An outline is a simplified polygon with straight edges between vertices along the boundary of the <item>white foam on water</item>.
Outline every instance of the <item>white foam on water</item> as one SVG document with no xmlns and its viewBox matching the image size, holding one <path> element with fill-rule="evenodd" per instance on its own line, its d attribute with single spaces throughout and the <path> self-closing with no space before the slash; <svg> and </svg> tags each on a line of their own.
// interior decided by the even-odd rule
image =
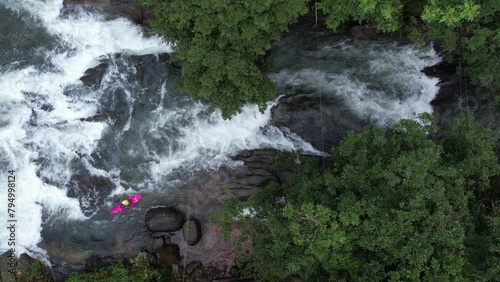
<svg viewBox="0 0 500 282">
<path fill-rule="evenodd" d="M 268 125 L 271 118 L 271 109 L 276 102 L 269 102 L 263 114 L 259 111 L 258 106 L 248 104 L 243 107 L 242 111 L 230 120 L 224 120 L 219 110 L 213 112 L 208 118 L 198 115 L 207 110 L 206 106 L 199 103 L 187 112 L 168 112 L 163 116 L 157 119 L 154 128 L 160 128 L 178 118 L 178 115 L 190 114 L 193 120 L 189 125 L 178 128 L 181 132 L 182 137 L 177 140 L 181 149 L 174 151 L 170 151 L 166 154 L 158 156 L 158 161 L 151 163 L 152 175 L 157 179 L 167 175 L 175 169 L 182 166 L 189 166 L 211 168 L 217 168 L 231 160 L 228 158 L 243 150 L 261 148 L 274 148 L 284 150 L 291 150 L 302 149 L 305 153 L 316 154 L 322 153 L 299 137 L 292 134 L 286 135 L 276 127 Z"/>
<path fill-rule="evenodd" d="M 283 70 L 272 76 L 276 83 L 296 87 L 310 87 L 315 88 L 325 96 L 332 95 L 337 97 L 354 113 L 360 117 L 380 126 L 390 126 L 402 119 L 414 119 L 418 114 L 426 112 L 432 113 L 432 108 L 430 104 L 439 90 L 438 79 L 425 76 L 421 71 L 425 67 L 436 64 L 441 60 L 432 49 L 426 52 L 420 50 L 412 46 L 397 47 L 393 44 L 381 50 L 360 49 L 363 47 L 352 46 L 341 49 L 324 47 L 321 52 L 327 57 L 336 52 L 345 52 L 347 58 L 353 54 L 362 58 L 356 67 L 350 66 L 342 71 L 330 70 L 327 65 L 321 69 L 302 69 L 298 71 Z M 327 59 L 320 64 L 343 64 L 335 57 L 331 62 Z"/>
<path fill-rule="evenodd" d="M 78 119 L 94 115 L 98 107 L 98 92 L 92 92 L 83 97 L 63 93 L 67 86 L 80 85 L 79 79 L 87 69 L 96 65 L 101 58 L 114 53 L 126 53 L 136 55 L 170 52 L 171 48 L 159 36 L 145 37 L 141 29 L 125 19 L 105 21 L 99 16 L 88 14 L 82 14 L 65 18 L 59 17 L 62 6 L 62 0 L 3 0 L 0 4 L 22 15 L 28 14 L 56 40 L 63 49 L 47 51 L 46 57 L 54 68 L 50 71 L 42 71 L 32 66 L 21 69 L 7 70 L 0 66 L 0 145 L 0 183 L 7 183 L 7 170 L 16 170 L 16 186 L 17 184 L 15 203 L 17 224 L 16 250 L 17 256 L 25 251 L 38 256 L 46 254 L 37 245 L 41 239 L 42 210 L 52 216 L 62 216 L 69 219 L 85 219 L 77 200 L 66 196 L 66 192 L 63 188 L 47 184 L 41 178 L 63 184 L 70 179 L 71 173 L 69 166 L 70 161 L 78 155 L 88 156 L 94 151 L 106 125 L 102 123 L 90 123 L 82 122 Z M 33 104 L 41 102 L 52 105 L 52 111 L 32 110 Z M 7 203 L 7 185 L 0 185 L 0 203 Z M 5 240 L 0 240 L 0 253 L 10 249 Z M 3 227 L 0 231 L 0 238 L 9 238 L 8 230 Z M 6 211 L 1 211 L 0 222 L 6 222 Z M 35 114 L 36 124 L 28 124 Z"/>
<path fill-rule="evenodd" d="M 85 156 L 89 156 L 95 149 L 97 145 L 96 141 L 100 139 L 101 133 L 106 126 L 104 123 L 83 123 L 79 121 L 73 121 L 57 128 L 51 127 L 35 130 L 30 141 L 34 144 L 36 151 L 32 153 L 34 158 L 42 158 L 44 169 L 40 172 L 43 179 L 58 183 L 67 183 L 70 179 L 72 173 L 70 163 L 75 158 Z"/>
</svg>

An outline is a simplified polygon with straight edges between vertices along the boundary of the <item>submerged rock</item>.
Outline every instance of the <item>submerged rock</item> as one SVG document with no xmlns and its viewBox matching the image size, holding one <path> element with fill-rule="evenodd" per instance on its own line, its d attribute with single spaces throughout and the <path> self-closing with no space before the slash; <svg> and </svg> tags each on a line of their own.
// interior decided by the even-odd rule
<svg viewBox="0 0 500 282">
<path fill-rule="evenodd" d="M 96 87 L 100 86 L 106 72 L 110 64 L 106 61 L 104 61 L 95 67 L 86 70 L 84 74 L 80 79 L 83 83 L 85 85 L 89 87 Z"/>
<path fill-rule="evenodd" d="M 71 197 L 83 199 L 88 202 L 86 203 L 81 200 L 80 205 L 83 211 L 87 216 L 93 213 L 93 209 L 88 209 L 88 203 L 91 206 L 99 206 L 104 204 L 104 198 L 97 196 L 103 193 L 110 194 L 113 189 L 115 188 L 115 184 L 108 178 L 103 176 L 97 176 L 85 170 L 83 170 L 73 174 L 67 186 L 67 195 Z"/>
<path fill-rule="evenodd" d="M 165 208 L 156 208 L 148 210 L 146 214 L 145 219 L 147 227 L 150 232 L 171 232 L 179 230 L 182 228 L 185 221 L 184 215 L 176 209 L 171 207 Z"/>
</svg>

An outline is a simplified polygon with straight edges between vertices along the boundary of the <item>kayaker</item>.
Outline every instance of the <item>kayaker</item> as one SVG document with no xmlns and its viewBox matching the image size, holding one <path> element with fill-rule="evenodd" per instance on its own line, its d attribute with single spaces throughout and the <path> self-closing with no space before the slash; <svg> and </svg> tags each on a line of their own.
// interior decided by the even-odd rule
<svg viewBox="0 0 500 282">
<path fill-rule="evenodd" d="M 123 200 L 121 203 L 121 207 L 125 209 L 129 207 L 130 205 L 130 201 L 127 199 Z"/>
</svg>

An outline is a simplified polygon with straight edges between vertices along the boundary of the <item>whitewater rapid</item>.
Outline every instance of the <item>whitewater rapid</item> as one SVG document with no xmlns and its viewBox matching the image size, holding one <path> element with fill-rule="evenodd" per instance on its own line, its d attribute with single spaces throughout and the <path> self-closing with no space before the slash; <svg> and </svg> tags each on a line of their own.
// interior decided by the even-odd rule
<svg viewBox="0 0 500 282">
<path fill-rule="evenodd" d="M 184 124 L 178 124 L 179 139 L 174 141 L 178 148 L 155 152 L 147 149 L 141 152 L 145 142 L 139 142 L 128 151 L 131 156 L 145 154 L 150 156 L 154 161 L 145 161 L 145 183 L 128 183 L 120 178 L 120 166 L 105 168 L 96 166 L 92 156 L 105 133 L 109 132 L 110 122 L 85 122 L 81 120 L 96 114 L 101 106 L 100 101 L 105 92 L 120 83 L 132 112 L 135 92 L 122 82 L 127 75 L 112 67 L 105 76 L 101 89 L 85 89 L 79 79 L 87 69 L 94 67 L 103 59 L 110 59 L 114 63 L 113 54 L 139 55 L 169 53 L 172 49 L 162 38 L 154 35 L 145 35 L 142 29 L 124 18 L 107 21 L 102 16 L 82 11 L 78 14 L 61 17 L 62 0 L 2 0 L 0 7 L 9 9 L 12 17 L 19 17 L 29 25 L 35 26 L 55 42 L 31 51 L 42 56 L 41 64 L 24 66 L 16 61 L 0 62 L 0 184 L 0 201 L 5 208 L 7 201 L 7 170 L 14 170 L 16 179 L 15 200 L 16 238 L 16 255 L 26 252 L 40 258 L 47 254 L 39 245 L 42 239 L 40 234 L 44 218 L 62 217 L 69 221 L 89 220 L 97 208 L 89 205 L 91 199 L 67 197 L 67 186 L 73 174 L 72 168 L 75 159 L 79 159 L 89 173 L 111 179 L 116 188 L 110 196 L 153 187 L 164 177 L 176 169 L 191 165 L 195 160 L 201 167 L 215 167 L 229 160 L 228 156 L 244 149 L 271 147 L 286 149 L 303 148 L 307 151 L 314 152 L 314 148 L 299 138 L 287 137 L 275 128 L 265 135 L 260 130 L 270 119 L 269 107 L 263 115 L 255 106 L 247 105 L 242 113 L 230 121 L 223 120 L 218 112 L 207 115 L 207 107 L 199 103 L 190 103 L 185 107 L 173 111 L 162 108 L 161 102 L 153 117 L 145 126 L 152 139 L 172 138 L 161 132 L 181 117 Z M 4 227 L 0 231 L 0 254 L 11 248 L 7 245 L 8 231 Z M 131 117 L 119 134 L 124 136 L 130 128 Z M 4 210 L 0 213 L 0 221 L 6 224 L 7 214 Z M 163 86 L 159 94 L 164 100 L 167 90 Z M 97 193 L 91 197 L 107 197 Z M 90 209 L 90 213 L 85 213 L 82 208 Z"/>
<path fill-rule="evenodd" d="M 303 46 L 298 50 L 287 50 L 301 59 L 292 63 L 278 57 L 274 63 L 282 69 L 271 76 L 281 91 L 293 92 L 302 89 L 312 88 L 326 97 L 330 96 L 334 97 L 360 118 L 378 126 L 385 127 L 391 126 L 402 119 L 412 119 L 424 112 L 433 113 L 431 103 L 439 89 L 438 79 L 428 77 L 420 71 L 426 67 L 439 63 L 441 59 L 433 48 L 423 50 L 412 45 L 408 45 L 391 42 L 370 42 L 370 44 L 354 44 L 348 40 L 338 42 L 320 42 L 316 53 L 314 45 L 312 52 Z M 277 48 L 290 49 L 286 41 Z"/>
<path fill-rule="evenodd" d="M 17 1 L 3 0 L 1 5 L 43 29 L 57 41 L 58 48 L 43 50 L 49 70 L 35 65 L 17 69 L 14 61 L 11 65 L 2 65 L 0 77 L 0 99 L 2 119 L 0 130 L 1 171 L 0 176 L 1 183 L 7 183 L 6 170 L 15 170 L 16 180 L 15 206 L 17 223 L 16 236 L 16 253 L 28 252 L 40 256 L 46 252 L 36 245 L 41 241 L 42 211 L 48 214 L 63 214 L 70 220 L 82 220 L 86 218 L 81 210 L 77 199 L 67 197 L 65 190 L 45 182 L 40 178 L 47 177 L 58 183 L 63 183 L 68 180 L 71 174 L 69 163 L 75 156 L 76 152 L 88 156 L 95 148 L 106 125 L 102 123 L 83 123 L 78 118 L 91 116 L 97 112 L 97 93 L 90 93 L 85 97 L 70 97 L 64 93 L 65 88 L 74 84 L 80 84 L 79 79 L 88 68 L 95 66 L 101 56 L 121 52 L 128 52 L 139 54 L 170 52 L 170 47 L 158 37 L 145 38 L 140 28 L 123 19 L 105 22 L 102 18 L 83 13 L 76 17 L 60 18 L 59 13 L 62 8 L 62 0 L 35 1 L 31 0 Z M 3 227 L 0 232 L 0 254 L 9 248 L 5 239 L 9 235 Z M 7 201 L 7 192 L 2 184 L 0 199 L 3 207 Z M 29 126 L 32 110 L 37 112 L 37 126 Z M 38 103 L 51 104 L 52 111 L 40 111 Z M 6 214 L 3 210 L 0 219 L 5 222 Z M 34 160 L 44 159 L 43 164 Z"/>
</svg>

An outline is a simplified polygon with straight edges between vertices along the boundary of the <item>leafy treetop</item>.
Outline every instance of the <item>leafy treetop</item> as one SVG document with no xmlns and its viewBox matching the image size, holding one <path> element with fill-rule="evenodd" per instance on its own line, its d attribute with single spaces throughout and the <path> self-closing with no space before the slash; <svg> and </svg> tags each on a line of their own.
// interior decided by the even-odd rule
<svg viewBox="0 0 500 282">
<path fill-rule="evenodd" d="M 481 129 L 471 119 L 462 119 L 450 125 L 445 142 L 437 144 L 427 136 L 435 127 L 408 120 L 402 121 L 387 137 L 381 129 L 367 128 L 361 133 L 351 133 L 341 145 L 333 151 L 331 167 L 323 171 L 312 165 L 300 166 L 288 184 L 271 186 L 248 202 L 229 206 L 226 222 L 235 216 L 239 217 L 242 227 L 254 243 L 254 253 L 240 257 L 240 262 L 249 262 L 262 280 L 279 281 L 295 276 L 304 281 L 463 281 L 473 280 L 492 281 L 500 269 L 498 262 L 500 258 L 498 234 L 500 219 L 500 208 L 493 212 L 486 207 L 500 203 L 500 194 L 495 187 L 500 171 L 494 145 L 496 139 L 491 131 Z M 472 245 L 477 237 L 485 242 L 480 250 Z M 253 209 L 251 216 L 241 214 L 242 208 Z"/>
<path fill-rule="evenodd" d="M 219 108 L 224 118 L 228 118 L 241 111 L 242 104 L 249 102 L 258 104 L 263 111 L 265 107 L 265 103 L 274 97 L 274 85 L 262 71 L 264 67 L 261 58 L 270 47 L 272 40 L 278 39 L 281 33 L 286 30 L 289 24 L 307 11 L 306 0 L 279 0 L 241 1 L 223 0 L 219 1 L 197 0 L 141 0 L 144 4 L 152 7 L 155 14 L 152 27 L 163 34 L 167 40 L 175 43 L 176 59 L 183 61 L 182 75 L 178 85 L 196 100 L 205 100 L 211 105 L 212 109 Z"/>
</svg>

